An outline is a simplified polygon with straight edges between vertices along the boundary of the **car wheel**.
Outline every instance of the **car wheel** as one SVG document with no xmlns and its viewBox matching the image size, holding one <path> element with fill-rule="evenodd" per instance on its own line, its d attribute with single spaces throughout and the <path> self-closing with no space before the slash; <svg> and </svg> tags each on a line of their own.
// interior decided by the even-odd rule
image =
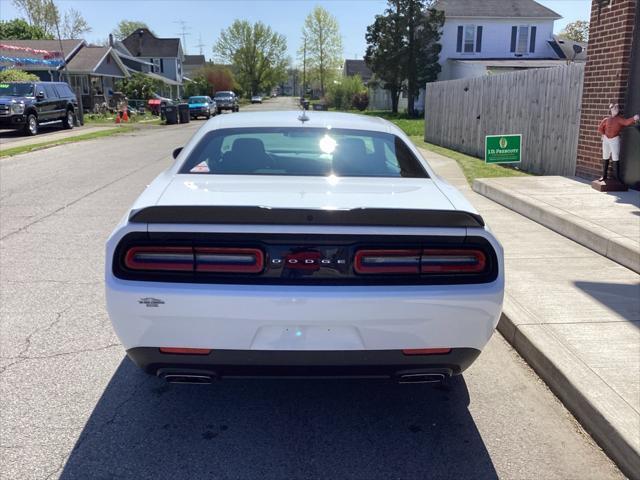
<svg viewBox="0 0 640 480">
<path fill-rule="evenodd" d="M 68 129 L 72 129 L 74 127 L 75 119 L 74 114 L 72 110 L 67 110 L 66 116 L 63 120 L 63 124 L 64 128 Z"/>
<path fill-rule="evenodd" d="M 217 110 L 217 114 L 221 114 L 222 111 L 219 107 Z"/>
<path fill-rule="evenodd" d="M 38 126 L 37 117 L 33 114 L 28 114 L 26 121 L 26 123 L 24 129 L 24 133 L 29 136 L 33 136 L 37 134 L 38 132 Z"/>
<path fill-rule="evenodd" d="M 207 113 L 206 118 L 207 120 L 211 118 L 211 113 L 209 113 L 211 112 Z"/>
</svg>

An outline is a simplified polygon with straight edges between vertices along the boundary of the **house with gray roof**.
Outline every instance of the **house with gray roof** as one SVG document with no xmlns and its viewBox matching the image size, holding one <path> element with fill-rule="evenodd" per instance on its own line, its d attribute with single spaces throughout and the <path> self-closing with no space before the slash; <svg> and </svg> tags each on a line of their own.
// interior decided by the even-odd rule
<svg viewBox="0 0 640 480">
<path fill-rule="evenodd" d="M 174 99 L 180 97 L 183 90 L 183 65 L 185 57 L 182 48 L 180 38 L 160 38 L 155 36 L 152 32 L 145 28 L 139 28 L 123 40 L 122 43 L 131 56 L 142 61 L 152 64 L 150 73 L 157 75 L 167 80 L 164 82 L 173 87 L 171 90 L 171 95 Z"/>
<path fill-rule="evenodd" d="M 112 47 L 108 46 L 84 46 L 77 53 L 66 65 L 66 72 L 69 83 L 76 93 L 82 96 L 83 110 L 93 111 L 95 107 L 104 104 L 109 104 L 115 90 L 115 81 L 130 77 L 128 70 Z"/>
<path fill-rule="evenodd" d="M 437 80 L 444 80 L 473 77 L 494 73 L 532 68 L 545 68 L 565 64 L 569 59 L 559 54 L 557 39 L 553 36 L 554 22 L 562 17 L 555 12 L 533 0 L 437 0 L 433 8 L 443 11 L 445 15 L 445 21 L 440 42 L 443 47 L 440 56 L 441 72 Z"/>
<path fill-rule="evenodd" d="M 59 69 L 60 65 L 70 61 L 86 44 L 85 40 L 78 39 L 48 40 L 15 40 L 2 40 L 2 44 L 11 47 L 17 47 L 19 50 L 0 48 L 0 57 L 7 59 L 24 59 L 23 62 L 11 60 L 0 60 L 0 70 L 7 68 L 15 68 L 27 71 L 37 76 L 44 81 L 57 81 L 61 80 L 61 75 Z M 37 53 L 34 51 L 47 51 L 56 55 L 50 58 L 41 53 Z M 35 52 L 31 52 L 24 49 L 30 49 Z M 34 62 L 29 62 L 29 60 L 34 60 Z"/>
</svg>

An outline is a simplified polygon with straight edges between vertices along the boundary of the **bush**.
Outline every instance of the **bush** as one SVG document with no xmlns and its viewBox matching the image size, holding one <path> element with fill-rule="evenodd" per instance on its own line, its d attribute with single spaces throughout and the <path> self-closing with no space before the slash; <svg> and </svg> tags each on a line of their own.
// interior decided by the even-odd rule
<svg viewBox="0 0 640 480">
<path fill-rule="evenodd" d="M 363 83 L 360 77 L 358 75 L 350 77 L 343 77 L 340 81 L 336 81 L 328 88 L 327 97 L 328 106 L 340 110 L 347 110 L 353 108 L 353 100 L 355 95 L 366 92 L 366 88 Z"/>
<path fill-rule="evenodd" d="M 366 92 L 362 92 L 360 93 L 356 93 L 353 97 L 352 102 L 352 106 L 360 111 L 365 111 L 368 106 L 369 102 L 368 93 Z"/>
<path fill-rule="evenodd" d="M 116 83 L 116 90 L 120 91 L 128 98 L 147 100 L 153 97 L 153 95 L 162 89 L 163 83 L 159 80 L 150 78 L 142 73 L 134 73 L 130 78 L 121 80 Z"/>
<path fill-rule="evenodd" d="M 0 71 L 0 82 L 25 81 L 38 81 L 39 79 L 36 75 L 20 70 L 11 68 Z"/>
</svg>

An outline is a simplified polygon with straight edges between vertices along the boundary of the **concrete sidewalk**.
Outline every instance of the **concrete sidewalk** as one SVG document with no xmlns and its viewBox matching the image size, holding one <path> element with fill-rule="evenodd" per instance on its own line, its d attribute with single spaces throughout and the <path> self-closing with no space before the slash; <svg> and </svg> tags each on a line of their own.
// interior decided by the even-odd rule
<svg viewBox="0 0 640 480">
<path fill-rule="evenodd" d="M 574 178 L 555 176 L 543 177 L 507 177 L 476 180 L 472 186 L 475 191 L 593 250 L 598 253 L 640 273 L 640 192 L 636 191 L 602 193 L 591 188 L 589 182 Z"/>
<path fill-rule="evenodd" d="M 549 386 L 627 476 L 640 479 L 640 291 L 639 276 L 632 271 L 557 233 L 474 192 L 455 161 L 422 149 L 424 156 L 441 176 L 461 190 L 480 212 L 505 249 L 506 287 L 503 314 L 498 329 Z"/>
</svg>

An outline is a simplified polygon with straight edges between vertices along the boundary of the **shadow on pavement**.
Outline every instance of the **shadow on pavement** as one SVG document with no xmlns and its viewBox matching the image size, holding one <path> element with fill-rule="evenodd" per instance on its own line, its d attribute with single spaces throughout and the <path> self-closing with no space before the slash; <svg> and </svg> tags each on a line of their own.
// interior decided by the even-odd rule
<svg viewBox="0 0 640 480">
<path fill-rule="evenodd" d="M 632 284 L 626 284 L 597 282 L 575 281 L 575 285 L 587 293 L 596 300 L 632 323 L 640 321 L 640 283 Z"/>
<path fill-rule="evenodd" d="M 4 140 L 3 144 L 8 144 L 7 140 L 11 141 L 11 140 L 15 141 L 41 137 L 45 138 L 52 134 L 63 132 L 67 132 L 69 130 L 64 129 L 60 123 L 54 123 L 50 125 L 40 125 L 39 128 L 38 135 L 34 137 L 26 136 L 20 128 L 19 130 L 13 129 L 0 129 L 0 139 Z"/>
<path fill-rule="evenodd" d="M 464 379 L 456 376 L 448 389 L 424 385 L 400 385 L 379 381 L 315 380 L 226 380 L 209 386 L 187 385 L 169 385 L 158 379 L 146 375 L 125 358 L 120 365 L 84 428 L 61 474 L 61 479 L 114 478 L 149 478 L 160 479 L 201 478 L 281 479 L 294 478 L 452 478 L 498 478 L 495 469 L 468 409 L 469 397 Z"/>
</svg>

